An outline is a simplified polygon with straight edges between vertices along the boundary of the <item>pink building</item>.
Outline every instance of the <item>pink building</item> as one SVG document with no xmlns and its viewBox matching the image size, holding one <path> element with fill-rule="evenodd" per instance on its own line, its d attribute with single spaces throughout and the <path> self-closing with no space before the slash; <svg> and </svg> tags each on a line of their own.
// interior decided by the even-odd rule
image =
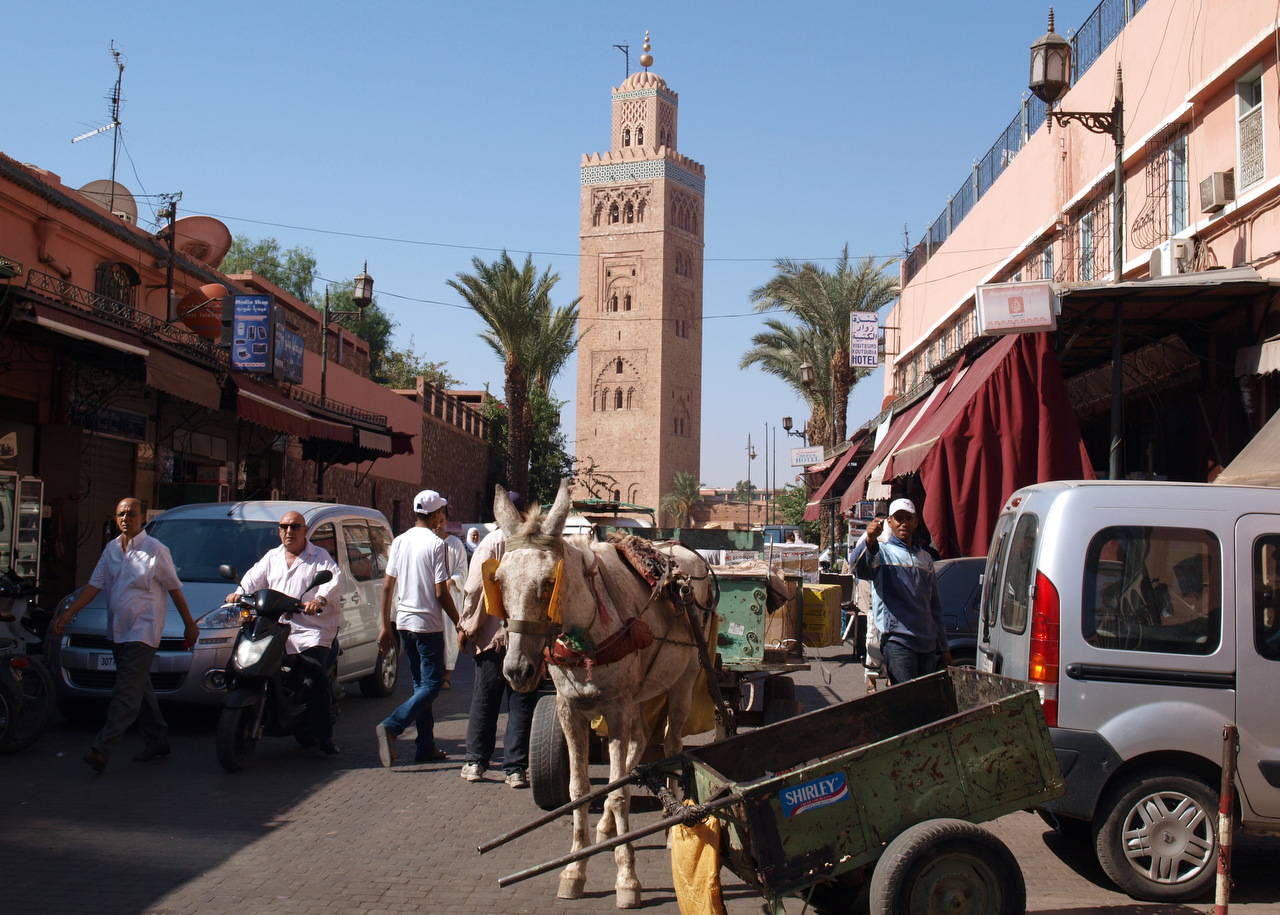
<svg viewBox="0 0 1280 915">
<path fill-rule="evenodd" d="M 274 498 L 326 498 L 378 507 L 400 530 L 412 521 L 411 498 L 423 485 L 449 493 L 459 519 L 480 518 L 487 465 L 487 432 L 481 411 L 420 381 L 415 391 L 395 392 L 370 381 L 368 344 L 330 324 L 325 398 L 320 397 L 322 317 L 314 308 L 252 273 L 227 277 L 217 269 L 232 240 L 225 226 L 204 216 L 175 220 L 172 250 L 167 226 L 154 235 L 138 227 L 129 192 L 104 180 L 72 190 L 54 174 L 0 155 L 0 518 L 0 572 L 24 549 L 22 572 L 35 574 L 55 594 L 86 581 L 112 528 L 112 512 L 118 499 L 133 494 L 151 511 L 189 502 Z M 291 369 L 233 371 L 236 357 L 274 357 L 267 323 L 251 334 L 234 320 L 224 342 L 222 299 L 230 295 L 256 296 L 275 305 L 277 340 L 292 334 Z M 16 495 L 33 535 L 19 545 L 10 532 Z"/>
<path fill-rule="evenodd" d="M 944 556 L 985 553 L 993 515 L 1013 488 L 1046 479 L 1089 476 L 1200 481 L 1223 477 L 1280 485 L 1280 420 L 1269 421 L 1280 405 L 1280 309 L 1280 163 L 1276 7 L 1262 0 L 1236 0 L 1228 6 L 1181 0 L 1106 0 L 1072 38 L 1075 76 L 1057 111 L 1104 113 L 1112 111 L 1118 66 L 1123 74 L 1123 235 L 1120 277 L 1112 242 L 1116 148 L 1112 134 L 1091 132 L 1078 120 L 1046 128 L 1043 102 L 1011 100 L 1011 122 L 902 263 L 902 297 L 885 321 L 885 409 L 865 430 L 884 424 L 884 436 L 856 435 L 848 471 L 831 490 L 843 508 L 907 492 L 924 502 L 924 519 Z M 1045 282 L 1058 308 L 1055 330 L 1009 336 L 979 336 L 978 286 Z M 1253 441 L 1250 453 L 1270 453 L 1270 461 L 1235 457 Z M 1018 46 L 1006 53 L 1031 56 Z"/>
</svg>

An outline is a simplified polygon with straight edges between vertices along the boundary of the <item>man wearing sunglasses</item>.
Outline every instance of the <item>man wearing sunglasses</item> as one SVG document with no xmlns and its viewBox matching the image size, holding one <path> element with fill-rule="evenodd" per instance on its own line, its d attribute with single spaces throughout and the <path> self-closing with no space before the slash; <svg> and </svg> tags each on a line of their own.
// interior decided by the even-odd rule
<svg viewBox="0 0 1280 915">
<path fill-rule="evenodd" d="M 227 602 L 232 603 L 242 594 L 251 594 L 264 588 L 282 592 L 303 602 L 303 614 L 291 617 L 287 652 L 305 673 L 307 680 L 308 735 L 315 740 L 322 754 L 333 756 L 340 752 L 332 736 L 332 694 L 328 674 L 341 616 L 338 601 L 340 590 L 340 569 L 326 550 L 308 541 L 308 528 L 301 513 L 289 511 L 279 521 L 280 546 L 271 550 L 242 577 L 239 590 L 227 596 Z M 317 572 L 327 570 L 333 575 L 329 581 L 309 591 L 307 587 Z"/>
<path fill-rule="evenodd" d="M 53 624 L 54 632 L 60 637 L 74 616 L 99 594 L 106 592 L 108 617 L 116 675 L 106 721 L 83 758 L 95 773 L 104 773 L 111 750 L 136 719 L 144 742 L 144 749 L 134 756 L 134 762 L 144 762 L 170 755 L 167 726 L 157 701 L 149 674 L 162 637 L 167 609 L 166 591 L 183 619 L 185 646 L 188 650 L 197 643 L 199 632 L 189 610 L 168 548 L 144 532 L 142 504 L 136 499 L 126 498 L 118 504 L 115 516 L 121 535 L 108 543 L 90 579 L 77 598 Z"/>
</svg>

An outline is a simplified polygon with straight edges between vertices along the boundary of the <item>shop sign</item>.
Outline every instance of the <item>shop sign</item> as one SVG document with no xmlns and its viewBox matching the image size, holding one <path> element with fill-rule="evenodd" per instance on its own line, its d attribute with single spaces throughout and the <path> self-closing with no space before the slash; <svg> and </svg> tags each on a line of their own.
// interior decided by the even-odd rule
<svg viewBox="0 0 1280 915">
<path fill-rule="evenodd" d="M 976 317 L 978 334 L 984 336 L 1056 330 L 1060 304 L 1059 299 L 1048 281 L 982 284 L 976 287 Z"/>
<path fill-rule="evenodd" d="M 294 384 L 301 384 L 303 380 L 304 337 L 278 322 L 276 329 L 273 372 L 280 380 Z"/>
<path fill-rule="evenodd" d="M 143 443 L 148 441 L 147 431 L 148 419 L 146 415 L 130 411 L 77 402 L 72 404 L 71 411 L 72 423 L 79 426 L 88 432 L 132 442 Z"/>
<path fill-rule="evenodd" d="M 856 368 L 876 368 L 879 364 L 879 316 L 873 312 L 852 312 L 850 316 L 850 366 Z"/>
<path fill-rule="evenodd" d="M 234 295 L 233 300 L 233 330 L 231 350 L 231 366 L 233 371 L 263 373 L 270 370 L 270 337 L 271 297 L 264 295 Z"/>
</svg>

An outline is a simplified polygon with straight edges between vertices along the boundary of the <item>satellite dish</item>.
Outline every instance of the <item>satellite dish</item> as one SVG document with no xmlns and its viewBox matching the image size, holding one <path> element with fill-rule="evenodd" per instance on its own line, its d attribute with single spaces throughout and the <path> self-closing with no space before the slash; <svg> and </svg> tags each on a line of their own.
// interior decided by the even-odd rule
<svg viewBox="0 0 1280 915">
<path fill-rule="evenodd" d="M 174 224 L 176 250 L 185 255 L 200 261 L 216 269 L 224 259 L 232 244 L 232 235 L 229 229 L 221 222 L 213 217 L 198 215 L 179 218 Z"/>
<path fill-rule="evenodd" d="M 227 292 L 223 285 L 216 283 L 209 283 L 189 292 L 178 302 L 175 319 L 180 321 L 194 332 L 208 338 L 216 340 L 221 339 L 222 327 L 222 301 Z"/>
<path fill-rule="evenodd" d="M 115 216 L 132 225 L 137 225 L 138 208 L 133 195 L 122 185 L 107 179 L 101 179 L 90 182 L 77 190 L 79 194 L 92 202 L 110 210 Z"/>
</svg>

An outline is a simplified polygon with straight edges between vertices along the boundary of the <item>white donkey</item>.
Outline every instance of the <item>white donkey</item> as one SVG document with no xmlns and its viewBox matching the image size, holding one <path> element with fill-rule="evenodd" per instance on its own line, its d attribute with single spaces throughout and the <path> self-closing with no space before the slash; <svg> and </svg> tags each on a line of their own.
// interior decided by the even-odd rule
<svg viewBox="0 0 1280 915">
<path fill-rule="evenodd" d="M 635 768 L 649 739 L 639 703 L 665 694 L 669 708 L 663 749 L 669 757 L 682 749 L 681 730 L 687 718 L 699 668 L 698 649 L 685 606 L 669 597 L 672 582 L 683 587 L 683 596 L 703 609 L 695 611 L 707 639 L 714 626 L 709 573 L 700 556 L 676 543 L 659 549 L 672 560 L 668 574 L 653 587 L 626 566 L 615 546 L 560 536 L 571 506 L 567 484 L 562 484 L 554 504 L 545 517 L 535 508 L 523 520 L 500 486 L 495 494 L 495 517 L 507 536 L 506 551 L 493 577 L 500 590 L 509 636 L 503 674 L 516 691 L 535 690 L 548 667 L 556 689 L 558 717 L 569 747 L 571 800 L 589 792 L 588 742 L 591 719 L 602 715 L 608 727 L 610 781 L 620 780 Z M 641 887 L 635 872 L 633 848 L 628 844 L 615 848 L 617 907 L 634 909 L 641 903 Z M 596 831 L 597 843 L 628 832 L 629 786 L 610 793 Z M 581 898 L 585 889 L 586 861 L 570 863 L 561 874 L 558 893 L 561 898 Z M 573 853 L 588 845 L 588 808 L 584 805 L 574 811 Z"/>
</svg>

